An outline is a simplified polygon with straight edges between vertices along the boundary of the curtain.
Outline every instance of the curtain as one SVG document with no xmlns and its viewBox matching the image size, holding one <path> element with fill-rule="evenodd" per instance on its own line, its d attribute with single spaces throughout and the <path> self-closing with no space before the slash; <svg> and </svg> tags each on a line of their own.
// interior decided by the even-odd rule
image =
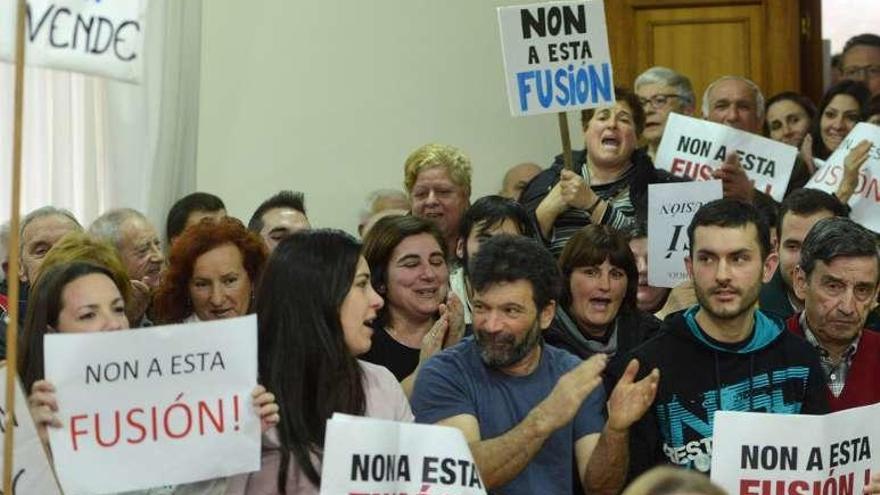
<svg viewBox="0 0 880 495">
<path fill-rule="evenodd" d="M 150 0 L 145 25 L 144 54 L 144 81 L 136 85 L 85 75 L 39 68 L 26 68 L 22 174 L 22 214 L 47 204 L 70 209 L 85 226 L 103 212 L 111 208 L 130 207 L 144 212 L 162 234 L 168 208 L 178 198 L 194 189 L 196 173 L 201 25 L 201 0 Z M 3 63 L 0 67 L 0 222 L 8 221 L 10 214 L 14 66 Z"/>
</svg>

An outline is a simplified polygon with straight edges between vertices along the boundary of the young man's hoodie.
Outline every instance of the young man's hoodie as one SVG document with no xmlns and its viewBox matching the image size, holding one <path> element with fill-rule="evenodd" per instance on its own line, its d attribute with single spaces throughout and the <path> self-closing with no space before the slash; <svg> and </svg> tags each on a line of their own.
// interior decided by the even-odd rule
<svg viewBox="0 0 880 495">
<path fill-rule="evenodd" d="M 829 411 L 823 375 L 816 351 L 803 339 L 785 330 L 782 321 L 756 310 L 754 329 L 750 337 L 737 344 L 721 343 L 711 338 L 700 328 L 695 319 L 699 305 L 670 315 L 657 335 L 634 350 L 631 355 L 640 361 L 639 380 L 655 368 L 660 369 L 660 380 L 655 402 L 643 418 L 630 430 L 630 476 L 634 477 L 657 464 L 668 463 L 708 472 L 711 465 L 712 428 L 715 411 L 724 410 L 798 414 L 822 414 Z M 612 372 L 616 378 L 622 373 L 622 366 Z"/>
</svg>

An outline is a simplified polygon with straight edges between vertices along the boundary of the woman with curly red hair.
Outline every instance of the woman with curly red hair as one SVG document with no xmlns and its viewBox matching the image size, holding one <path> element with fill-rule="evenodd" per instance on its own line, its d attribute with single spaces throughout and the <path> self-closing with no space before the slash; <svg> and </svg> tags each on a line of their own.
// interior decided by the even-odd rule
<svg viewBox="0 0 880 495">
<path fill-rule="evenodd" d="M 267 258 L 267 251 L 260 237 L 247 230 L 239 220 L 228 217 L 214 222 L 203 222 L 189 227 L 177 238 L 171 247 L 168 267 L 155 296 L 152 315 L 157 322 L 168 323 L 207 321 L 245 315 L 251 311 L 254 290 Z"/>
</svg>

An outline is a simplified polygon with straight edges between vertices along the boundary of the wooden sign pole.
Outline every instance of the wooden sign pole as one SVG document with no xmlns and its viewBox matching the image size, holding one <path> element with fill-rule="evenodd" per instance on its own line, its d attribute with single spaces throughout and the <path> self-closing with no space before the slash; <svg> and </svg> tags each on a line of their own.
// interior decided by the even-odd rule
<svg viewBox="0 0 880 495">
<path fill-rule="evenodd" d="M 6 340 L 7 352 L 6 408 L 3 467 L 3 493 L 13 494 L 12 479 L 14 463 L 13 452 L 14 432 L 15 390 L 17 385 L 19 298 L 19 283 L 18 274 L 20 261 L 19 257 L 20 251 L 19 247 L 21 175 L 24 66 L 25 42 L 26 0 L 18 0 L 16 32 L 13 152 L 11 182 L 11 208 L 9 254 L 9 292 L 8 296 L 9 312 Z"/>
<path fill-rule="evenodd" d="M 566 112 L 558 112 L 558 119 L 563 148 L 563 155 L 564 169 L 567 170 L 573 171 L 570 137 L 567 116 Z"/>
</svg>

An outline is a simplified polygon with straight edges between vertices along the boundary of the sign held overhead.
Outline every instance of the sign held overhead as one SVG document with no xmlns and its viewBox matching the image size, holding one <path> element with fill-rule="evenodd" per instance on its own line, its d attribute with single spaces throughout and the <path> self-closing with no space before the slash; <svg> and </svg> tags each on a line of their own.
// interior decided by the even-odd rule
<svg viewBox="0 0 880 495">
<path fill-rule="evenodd" d="M 510 108 L 514 116 L 530 115 L 604 106 L 614 103 L 614 88 L 603 2 L 599 0 L 554 2 L 499 8 L 498 13 Z"/>
</svg>

